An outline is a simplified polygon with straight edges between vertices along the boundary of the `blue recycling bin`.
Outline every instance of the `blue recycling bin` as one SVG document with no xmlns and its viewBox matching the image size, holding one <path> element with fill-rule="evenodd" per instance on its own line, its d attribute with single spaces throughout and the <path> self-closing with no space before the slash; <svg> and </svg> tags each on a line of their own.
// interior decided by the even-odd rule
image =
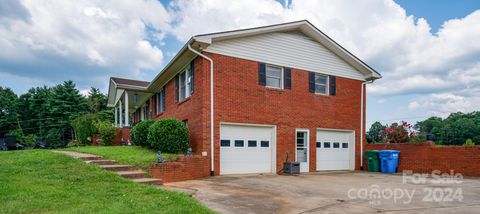
<svg viewBox="0 0 480 214">
<path fill-rule="evenodd" d="M 381 172 L 384 173 L 396 173 L 398 167 L 398 163 L 399 155 L 400 151 L 396 150 L 380 150 L 379 153 L 380 162 L 381 168 Z"/>
</svg>

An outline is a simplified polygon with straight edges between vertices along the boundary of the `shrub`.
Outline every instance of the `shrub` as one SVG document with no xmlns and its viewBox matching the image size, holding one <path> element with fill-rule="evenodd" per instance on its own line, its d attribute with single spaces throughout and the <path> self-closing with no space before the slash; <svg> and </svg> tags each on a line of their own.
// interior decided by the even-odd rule
<svg viewBox="0 0 480 214">
<path fill-rule="evenodd" d="M 95 125 L 98 130 L 99 135 L 102 140 L 103 144 L 107 146 L 113 145 L 115 137 L 116 136 L 118 132 L 116 128 L 109 122 L 107 121 L 101 121 L 96 123 L 95 124 Z"/>
<path fill-rule="evenodd" d="M 26 147 L 34 147 L 36 142 L 36 138 L 37 138 L 35 134 L 30 134 L 23 137 L 23 145 Z"/>
<path fill-rule="evenodd" d="M 46 141 L 47 147 L 52 148 L 60 148 L 65 147 L 65 145 L 63 141 L 62 130 L 55 128 L 51 128 L 53 129 L 49 129 L 46 135 Z"/>
<path fill-rule="evenodd" d="M 473 139 L 467 139 L 465 143 L 464 144 L 465 147 L 471 147 L 475 146 L 475 145 L 472 140 Z"/>
<path fill-rule="evenodd" d="M 131 136 L 135 144 L 144 147 L 150 147 L 150 143 L 149 145 L 148 140 L 149 127 L 156 121 L 152 120 L 144 120 L 134 126 L 131 131 Z"/>
<path fill-rule="evenodd" d="M 80 146 L 80 142 L 77 140 L 71 140 L 66 146 L 67 148 L 72 147 L 79 147 Z"/>
<path fill-rule="evenodd" d="M 150 126 L 148 134 L 148 140 L 152 148 L 167 153 L 174 153 L 183 152 L 187 150 L 189 141 L 189 134 L 188 129 L 185 124 L 178 120 L 174 119 L 163 119 L 156 122 Z"/>
<path fill-rule="evenodd" d="M 399 125 L 398 123 L 394 123 L 384 130 L 382 134 L 382 138 L 384 143 L 399 143 L 408 142 L 410 138 L 411 139 L 413 138 L 417 138 L 416 134 L 412 129 L 412 125 L 404 121 Z"/>
<path fill-rule="evenodd" d="M 96 115 L 92 114 L 86 114 L 79 117 L 78 117 L 71 122 L 71 124 L 75 131 L 76 139 L 78 140 L 80 144 L 86 145 L 90 145 L 92 142 L 91 143 L 91 138 L 97 131 L 95 124 L 98 120 Z"/>
</svg>

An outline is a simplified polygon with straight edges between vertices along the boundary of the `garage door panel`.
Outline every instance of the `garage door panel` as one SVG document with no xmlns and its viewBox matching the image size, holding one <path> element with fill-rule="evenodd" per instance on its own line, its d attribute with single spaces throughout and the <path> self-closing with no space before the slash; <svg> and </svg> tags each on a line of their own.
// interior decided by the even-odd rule
<svg viewBox="0 0 480 214">
<path fill-rule="evenodd" d="M 354 157 L 353 158 L 354 150 L 354 132 L 336 131 L 318 130 L 316 138 L 317 142 L 316 154 L 317 158 L 317 170 L 348 170 L 352 169 L 353 165 Z"/>
<path fill-rule="evenodd" d="M 272 127 L 233 125 L 221 125 L 220 134 L 221 140 L 230 140 L 230 146 L 220 146 L 220 174 L 258 173 L 268 173 L 272 172 L 272 146 L 274 130 Z M 236 145 L 235 140 L 240 141 L 244 141 L 243 146 Z"/>
</svg>

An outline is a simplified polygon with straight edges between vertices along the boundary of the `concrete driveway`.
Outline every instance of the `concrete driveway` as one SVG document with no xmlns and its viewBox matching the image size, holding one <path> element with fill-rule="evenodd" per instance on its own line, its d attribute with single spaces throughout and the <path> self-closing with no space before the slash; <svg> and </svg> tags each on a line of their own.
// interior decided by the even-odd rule
<svg viewBox="0 0 480 214">
<path fill-rule="evenodd" d="M 373 173 L 353 172 L 335 173 L 312 173 L 295 176 L 269 175 L 247 175 L 210 177 L 206 179 L 172 183 L 166 184 L 166 187 L 188 192 L 200 202 L 213 210 L 223 213 L 371 213 L 385 212 L 396 213 L 478 213 L 480 208 L 480 179 L 468 179 L 454 180 L 462 183 L 445 183 L 446 179 L 442 180 L 431 178 L 413 180 L 409 176 L 404 182 L 403 175 L 389 175 Z"/>
</svg>

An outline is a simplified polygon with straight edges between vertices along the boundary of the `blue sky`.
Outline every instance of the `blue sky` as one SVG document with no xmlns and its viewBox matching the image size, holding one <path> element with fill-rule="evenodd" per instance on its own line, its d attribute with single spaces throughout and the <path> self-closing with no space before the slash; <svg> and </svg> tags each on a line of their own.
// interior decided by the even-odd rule
<svg viewBox="0 0 480 214">
<path fill-rule="evenodd" d="M 476 42 L 480 36 L 480 0 L 462 0 L 452 1 L 440 0 L 422 1 L 402 0 L 335 1 L 323 0 L 254 0 L 230 1 L 219 0 L 205 1 L 198 0 L 160 1 L 152 0 L 140 1 L 96 0 L 74 1 L 39 0 L 6 0 L 0 6 L 0 65 L 0 86 L 12 88 L 16 93 L 24 93 L 31 87 L 57 84 L 68 79 L 74 80 L 83 93 L 93 86 L 106 92 L 109 76 L 115 76 L 150 81 L 175 54 L 190 36 L 197 34 L 272 24 L 303 19 L 307 19 L 342 45 L 380 72 L 385 77 L 368 86 L 367 109 L 367 124 L 377 121 L 388 123 L 403 120 L 413 122 L 432 116 L 446 116 L 451 112 L 480 110 L 480 43 Z"/>
</svg>

